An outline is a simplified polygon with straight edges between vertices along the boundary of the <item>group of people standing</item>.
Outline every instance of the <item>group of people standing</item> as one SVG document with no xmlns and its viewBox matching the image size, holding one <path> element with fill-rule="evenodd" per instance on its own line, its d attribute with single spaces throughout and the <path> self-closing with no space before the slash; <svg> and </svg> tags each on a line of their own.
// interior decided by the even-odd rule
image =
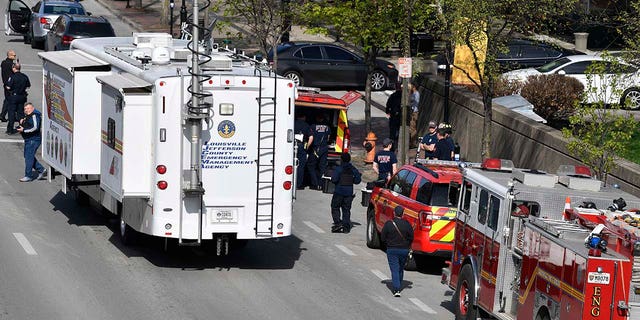
<svg viewBox="0 0 640 320">
<path fill-rule="evenodd" d="M 13 135 L 17 133 L 21 134 L 24 140 L 25 176 L 19 179 L 20 182 L 26 182 L 41 179 L 46 174 L 46 170 L 38 161 L 35 156 L 37 151 L 41 144 L 41 131 L 42 115 L 34 106 L 31 102 L 27 102 L 27 90 L 31 85 L 28 76 L 21 72 L 21 65 L 18 60 L 14 50 L 8 50 L 7 57 L 0 65 L 5 97 L 0 115 L 0 121 L 7 122 L 6 134 Z M 14 126 L 17 121 L 19 126 Z"/>
</svg>

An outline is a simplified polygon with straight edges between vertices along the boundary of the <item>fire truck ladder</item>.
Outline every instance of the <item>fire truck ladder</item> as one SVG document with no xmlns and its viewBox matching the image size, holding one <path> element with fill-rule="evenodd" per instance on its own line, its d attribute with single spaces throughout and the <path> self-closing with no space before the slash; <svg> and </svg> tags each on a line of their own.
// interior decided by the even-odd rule
<svg viewBox="0 0 640 320">
<path fill-rule="evenodd" d="M 258 107 L 258 148 L 256 196 L 256 237 L 271 237 L 273 232 L 273 218 L 274 200 L 275 156 L 276 116 L 277 78 L 274 72 L 262 70 L 256 67 L 255 72 L 259 77 L 259 96 L 257 97 Z M 268 72 L 269 77 L 273 76 L 274 82 L 273 96 L 263 96 L 263 72 Z"/>
</svg>

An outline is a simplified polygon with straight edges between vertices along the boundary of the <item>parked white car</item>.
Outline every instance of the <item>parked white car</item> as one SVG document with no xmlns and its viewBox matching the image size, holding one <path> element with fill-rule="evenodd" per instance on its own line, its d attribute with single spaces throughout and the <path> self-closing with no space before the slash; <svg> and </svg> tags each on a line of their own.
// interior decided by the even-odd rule
<svg viewBox="0 0 640 320">
<path fill-rule="evenodd" d="M 628 107 L 635 110 L 640 108 L 640 73 L 637 67 L 631 65 L 623 62 L 618 63 L 610 59 L 606 59 L 599 55 L 574 55 L 560 58 L 537 68 L 518 69 L 504 73 L 503 77 L 508 80 L 515 81 L 526 81 L 528 77 L 536 75 L 547 74 L 556 74 L 565 75 L 579 80 L 585 86 L 585 92 L 584 103 L 592 103 L 603 102 L 606 104 L 624 104 L 628 99 Z M 595 62 L 603 63 L 606 70 L 604 74 L 588 74 L 588 67 Z"/>
</svg>

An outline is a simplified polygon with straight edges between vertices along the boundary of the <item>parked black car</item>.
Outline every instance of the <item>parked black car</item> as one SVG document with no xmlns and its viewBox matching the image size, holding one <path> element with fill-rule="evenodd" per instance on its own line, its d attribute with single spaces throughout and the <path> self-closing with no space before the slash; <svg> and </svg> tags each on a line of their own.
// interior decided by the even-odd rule
<svg viewBox="0 0 640 320">
<path fill-rule="evenodd" d="M 114 37 L 115 33 L 111 25 L 105 17 L 97 17 L 82 15 L 63 14 L 59 16 L 52 26 L 51 31 L 46 34 L 44 46 L 45 51 L 53 51 L 68 50 L 71 42 L 75 39 L 81 38 L 100 37 Z"/>
<path fill-rule="evenodd" d="M 278 63 L 276 72 L 280 75 L 292 79 L 298 85 L 303 86 L 326 87 L 364 87 L 367 79 L 367 66 L 363 58 L 341 47 L 332 44 L 322 43 L 298 43 L 288 42 L 278 46 Z M 375 69 L 370 79 L 373 90 L 383 90 L 389 88 L 394 88 L 398 77 L 398 71 L 392 63 L 377 58 Z M 273 63 L 273 50 L 268 53 L 268 60 Z"/>
<path fill-rule="evenodd" d="M 513 38 L 507 44 L 507 52 L 500 52 L 496 60 L 500 65 L 500 72 L 506 72 L 511 70 L 538 67 L 562 57 L 566 56 L 584 54 L 584 53 L 564 48 L 543 42 L 519 38 Z M 446 64 L 446 60 L 442 54 L 436 58 L 440 69 L 444 69 Z"/>
</svg>

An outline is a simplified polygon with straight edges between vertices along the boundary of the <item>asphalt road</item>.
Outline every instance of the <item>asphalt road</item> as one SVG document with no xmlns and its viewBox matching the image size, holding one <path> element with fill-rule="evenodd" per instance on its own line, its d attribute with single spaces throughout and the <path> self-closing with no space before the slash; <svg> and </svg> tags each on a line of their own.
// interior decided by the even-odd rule
<svg viewBox="0 0 640 320">
<path fill-rule="evenodd" d="M 401 298 L 391 297 L 389 273 L 384 252 L 365 247 L 365 211 L 356 198 L 352 215 L 355 226 L 350 234 L 330 234 L 329 195 L 309 190 L 300 191 L 295 206 L 293 236 L 278 240 L 251 241 L 244 250 L 234 252 L 229 257 L 215 257 L 215 251 L 208 247 L 169 247 L 166 251 L 162 239 L 144 237 L 137 246 L 123 247 L 117 234 L 117 220 L 94 206 L 85 207 L 77 205 L 72 195 L 60 192 L 60 179 L 51 183 L 44 181 L 24 183 L 17 182 L 23 173 L 22 143 L 19 137 L 4 135 L 4 128 L 0 128 L 0 260 L 0 319 L 315 319 L 451 319 L 451 292 L 438 282 L 442 260 L 430 261 L 422 272 L 405 272 L 405 289 Z M 16 36 L 6 37 L 2 31 L 0 45 L 2 56 L 10 48 L 16 51 L 32 84 L 28 99 L 41 106 L 41 66 L 37 53 Z M 96 15 L 109 15 L 108 11 L 97 6 L 93 0 L 85 0 L 82 4 Z M 128 26 L 109 16 L 119 36 L 129 34 Z"/>
</svg>

